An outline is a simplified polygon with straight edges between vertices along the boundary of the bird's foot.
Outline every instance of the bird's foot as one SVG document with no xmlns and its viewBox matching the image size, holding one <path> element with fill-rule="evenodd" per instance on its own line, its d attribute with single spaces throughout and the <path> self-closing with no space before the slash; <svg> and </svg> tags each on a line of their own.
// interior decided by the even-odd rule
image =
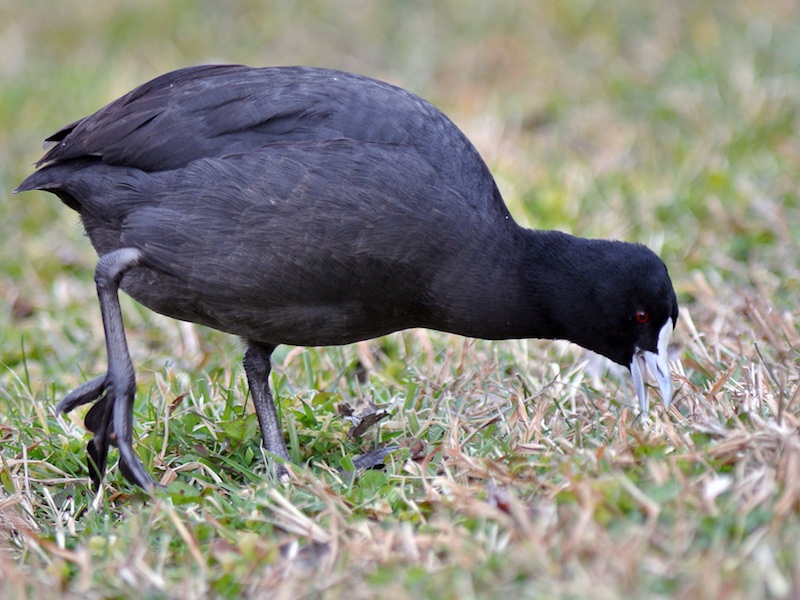
<svg viewBox="0 0 800 600">
<path fill-rule="evenodd" d="M 161 486 L 147 473 L 138 457 L 134 453 L 132 447 L 132 437 L 128 435 L 118 436 L 114 427 L 115 387 L 110 374 L 106 373 L 81 385 L 66 396 L 56 407 L 57 414 L 67 413 L 79 406 L 95 402 L 86 415 L 84 422 L 87 429 L 93 433 L 95 437 L 87 444 L 88 467 L 94 489 L 99 489 L 107 467 L 109 445 L 117 446 L 120 451 L 120 471 L 126 480 L 149 491 Z M 132 399 L 126 404 L 132 404 Z M 119 387 L 124 390 L 124 386 Z"/>
<path fill-rule="evenodd" d="M 356 471 L 360 471 L 384 465 L 384 459 L 400 448 L 396 445 L 392 445 L 376 449 L 363 454 L 352 460 L 353 465 Z M 344 474 L 346 473 L 345 469 L 339 468 L 340 473 Z"/>
</svg>

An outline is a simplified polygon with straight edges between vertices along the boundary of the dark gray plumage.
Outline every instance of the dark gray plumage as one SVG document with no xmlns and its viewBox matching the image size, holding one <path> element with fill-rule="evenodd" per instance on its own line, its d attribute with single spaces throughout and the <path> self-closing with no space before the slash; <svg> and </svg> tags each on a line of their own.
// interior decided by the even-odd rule
<svg viewBox="0 0 800 600">
<path fill-rule="evenodd" d="M 289 460 L 268 383 L 271 353 L 278 344 L 317 345 L 345 344 L 416 326 L 487 339 L 535 337 L 568 339 L 631 368 L 643 411 L 648 407 L 642 372 L 646 364 L 655 374 L 667 407 L 672 396 L 665 350 L 677 316 L 677 300 L 664 263 L 644 246 L 523 229 L 513 221 L 484 162 L 467 138 L 435 107 L 405 90 L 366 77 L 329 70 L 297 67 L 255 69 L 242 66 L 203 66 L 167 73 L 51 136 L 52 146 L 17 191 L 38 189 L 53 192 L 78 213 L 100 257 L 96 277 L 109 355 L 108 373 L 77 388 L 58 405 L 61 412 L 95 401 L 85 420 L 96 436 L 89 445 L 92 477 L 98 485 L 105 470 L 109 440 L 116 434 L 124 475 L 145 489 L 155 485 L 132 450 L 131 434 L 135 376 L 127 349 L 117 295 L 118 287 L 155 312 L 240 335 L 247 343 L 244 363 L 267 451 Z"/>
</svg>

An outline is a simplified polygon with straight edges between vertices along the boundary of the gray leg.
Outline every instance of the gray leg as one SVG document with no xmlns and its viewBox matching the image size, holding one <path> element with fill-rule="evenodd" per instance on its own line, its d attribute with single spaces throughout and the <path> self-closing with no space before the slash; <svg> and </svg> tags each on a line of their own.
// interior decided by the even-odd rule
<svg viewBox="0 0 800 600">
<path fill-rule="evenodd" d="M 142 263 L 142 252 L 132 248 L 124 248 L 102 256 L 96 269 L 95 277 L 105 334 L 108 359 L 108 370 L 106 374 L 81 385 L 61 401 L 57 407 L 57 412 L 67 412 L 82 404 L 97 401 L 86 416 L 86 426 L 96 434 L 88 446 L 90 474 L 96 487 L 100 485 L 106 468 L 109 443 L 119 447 L 121 470 L 126 479 L 147 490 L 151 490 L 158 485 L 145 470 L 132 448 L 132 429 L 133 407 L 136 386 L 134 369 L 129 354 L 118 296 L 119 284 L 125 272 Z"/>
<path fill-rule="evenodd" d="M 271 355 L 274 350 L 274 346 L 248 341 L 248 347 L 244 355 L 243 362 L 244 367 L 260 426 L 264 446 L 267 451 L 290 463 L 290 457 L 286 447 L 275 404 L 269 385 L 269 376 L 271 369 Z M 284 466 L 279 464 L 276 467 L 276 474 L 280 477 L 286 473 Z"/>
<path fill-rule="evenodd" d="M 243 362 L 256 411 L 260 424 L 263 442 L 266 450 L 290 463 L 289 453 L 286 447 L 275 404 L 269 385 L 269 376 L 271 369 L 271 355 L 275 347 L 248 341 L 248 346 L 244 356 Z M 398 446 L 389 446 L 371 451 L 353 460 L 354 467 L 358 470 L 370 468 L 381 465 L 386 457 L 398 449 Z M 286 469 L 279 463 L 275 470 L 278 477 L 286 474 Z"/>
</svg>

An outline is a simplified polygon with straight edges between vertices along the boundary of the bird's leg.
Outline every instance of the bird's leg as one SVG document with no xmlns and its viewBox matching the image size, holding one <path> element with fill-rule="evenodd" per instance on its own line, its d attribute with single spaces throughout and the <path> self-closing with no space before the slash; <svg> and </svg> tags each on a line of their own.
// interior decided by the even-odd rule
<svg viewBox="0 0 800 600">
<path fill-rule="evenodd" d="M 82 404 L 97 401 L 86 415 L 86 427 L 96 435 L 88 444 L 89 468 L 91 477 L 96 488 L 100 486 L 106 467 L 109 444 L 117 445 L 120 455 L 120 467 L 124 478 L 150 492 L 157 484 L 145 470 L 132 448 L 132 421 L 135 390 L 135 375 L 128 349 L 118 296 L 120 282 L 125 272 L 141 264 L 143 255 L 138 249 L 124 248 L 102 255 L 94 273 L 105 333 L 108 361 L 107 373 L 81 385 L 63 399 L 57 407 L 57 412 L 67 412 Z"/>
<path fill-rule="evenodd" d="M 277 413 L 276 406 L 269 385 L 269 376 L 271 369 L 271 355 L 275 347 L 249 341 L 243 360 L 244 367 L 260 426 L 264 446 L 267 451 L 285 461 L 290 462 L 290 458 L 284 439 Z M 278 477 L 285 475 L 287 469 L 281 464 L 276 464 L 275 472 Z"/>
<path fill-rule="evenodd" d="M 290 463 L 290 458 L 284 439 L 277 413 L 276 406 L 269 385 L 269 376 L 271 369 L 271 355 L 274 350 L 274 346 L 265 345 L 250 341 L 244 356 L 243 362 L 261 430 L 264 446 L 267 451 Z M 398 446 L 390 446 L 373 450 L 352 460 L 356 470 L 368 469 L 382 464 L 385 458 L 398 449 Z M 286 474 L 286 468 L 281 464 L 276 464 L 275 473 L 279 478 Z"/>
</svg>

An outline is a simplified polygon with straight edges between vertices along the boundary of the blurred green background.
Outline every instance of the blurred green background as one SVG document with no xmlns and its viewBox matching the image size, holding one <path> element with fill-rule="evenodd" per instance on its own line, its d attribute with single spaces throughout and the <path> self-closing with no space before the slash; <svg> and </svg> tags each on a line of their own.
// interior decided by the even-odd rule
<svg viewBox="0 0 800 600">
<path fill-rule="evenodd" d="M 30 169 L 45 136 L 160 73 L 186 65 L 211 62 L 239 62 L 253 65 L 309 64 L 350 70 L 385 79 L 417 92 L 450 114 L 485 155 L 518 219 L 533 226 L 562 228 L 580 235 L 617 237 L 649 243 L 662 252 L 678 278 L 710 261 L 725 274 L 752 259 L 785 280 L 779 296 L 786 301 L 799 291 L 796 275 L 783 269 L 798 236 L 796 180 L 800 153 L 797 140 L 797 73 L 800 69 L 797 8 L 792 1 L 614 2 L 573 1 L 513 2 L 234 2 L 6 2 L 0 6 L 0 183 L 2 187 L 2 286 L 32 302 L 29 278 L 34 272 L 49 279 L 65 254 L 90 261 L 91 255 L 75 233 L 74 218 L 52 199 L 34 195 L 14 198 L 8 193 Z"/>
<path fill-rule="evenodd" d="M 62 310 L 58 302 L 90 302 L 91 295 L 70 295 L 77 281 L 90 282 L 95 258 L 72 213 L 50 195 L 10 193 L 40 155 L 43 138 L 160 73 L 187 65 L 212 62 L 238 62 L 252 65 L 309 64 L 356 71 L 401 85 L 432 101 L 461 126 L 487 160 L 516 219 L 529 226 L 560 229 L 588 237 L 611 237 L 646 243 L 662 255 L 671 271 L 684 306 L 696 292 L 690 280 L 699 273 L 725 295 L 758 285 L 782 308 L 792 308 L 800 291 L 797 262 L 800 227 L 797 187 L 800 159 L 798 128 L 800 41 L 797 4 L 788 0 L 563 2 L 394 1 L 296 2 L 58 2 L 6 0 L 0 7 L 0 190 L 0 291 L 5 302 L 0 324 L 0 357 L 12 370 L 26 353 L 59 354 L 72 346 L 37 339 L 53 319 L 68 331 L 70 314 L 81 327 L 90 315 Z M 21 339 L 37 340 L 24 350 Z"/>
</svg>

